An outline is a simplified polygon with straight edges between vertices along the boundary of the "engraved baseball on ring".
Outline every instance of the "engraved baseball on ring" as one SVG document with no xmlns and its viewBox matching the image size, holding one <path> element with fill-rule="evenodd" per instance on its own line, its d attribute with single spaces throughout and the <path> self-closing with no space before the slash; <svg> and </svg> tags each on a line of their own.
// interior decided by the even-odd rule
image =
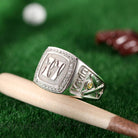
<svg viewBox="0 0 138 138">
<path fill-rule="evenodd" d="M 69 90 L 71 94 L 80 98 L 84 98 L 99 99 L 103 93 L 104 89 L 104 83 L 103 79 L 84 63 L 80 60 L 74 55 L 67 51 L 60 48 L 49 46 L 45 51 L 41 58 L 36 70 L 34 77 L 34 82 L 40 87 L 51 92 L 58 93 L 62 93 L 70 86 Z"/>
</svg>

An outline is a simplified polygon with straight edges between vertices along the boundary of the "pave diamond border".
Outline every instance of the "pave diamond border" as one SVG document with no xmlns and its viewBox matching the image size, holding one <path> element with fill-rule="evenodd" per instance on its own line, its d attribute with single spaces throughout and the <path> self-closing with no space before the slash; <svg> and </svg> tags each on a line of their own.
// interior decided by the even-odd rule
<svg viewBox="0 0 138 138">
<path fill-rule="evenodd" d="M 72 79 L 72 77 L 74 74 L 76 67 L 78 59 L 77 57 L 69 52 L 59 48 L 55 47 L 53 47 L 49 46 L 45 51 L 42 56 L 37 67 L 35 72 L 34 79 L 33 81 L 39 86 L 42 88 L 55 93 L 62 93 L 69 85 Z M 39 71 L 46 56 L 48 52 L 54 52 L 58 54 L 62 54 L 60 55 L 67 57 L 69 60 L 69 67 L 66 75 L 62 81 L 61 85 L 57 88 L 55 88 L 52 86 L 39 79 L 38 75 L 39 73 Z"/>
</svg>

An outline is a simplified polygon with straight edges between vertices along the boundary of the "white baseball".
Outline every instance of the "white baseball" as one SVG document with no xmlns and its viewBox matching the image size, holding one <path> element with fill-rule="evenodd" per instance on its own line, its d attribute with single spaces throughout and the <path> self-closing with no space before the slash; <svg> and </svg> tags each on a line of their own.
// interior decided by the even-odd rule
<svg viewBox="0 0 138 138">
<path fill-rule="evenodd" d="M 34 26 L 38 26 L 44 23 L 47 17 L 47 13 L 45 8 L 41 5 L 37 3 L 32 3 L 28 5 L 23 9 L 23 19 L 25 23 L 26 21 L 26 23 Z"/>
</svg>

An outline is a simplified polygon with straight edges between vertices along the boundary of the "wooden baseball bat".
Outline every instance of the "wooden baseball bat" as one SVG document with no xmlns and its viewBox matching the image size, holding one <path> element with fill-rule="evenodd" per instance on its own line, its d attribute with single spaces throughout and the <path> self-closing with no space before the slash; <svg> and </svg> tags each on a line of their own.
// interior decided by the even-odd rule
<svg viewBox="0 0 138 138">
<path fill-rule="evenodd" d="M 67 95 L 57 94 L 50 92 L 46 91 L 38 86 L 33 82 L 23 78 L 7 73 L 4 73 L 0 74 L 0 91 L 4 94 L 19 100 L 46 110 L 65 116 L 82 122 L 102 128 L 117 132 L 126 135 L 138 138 L 138 124 L 136 124 L 130 121 L 120 117 L 114 114 L 87 103 Z"/>
</svg>

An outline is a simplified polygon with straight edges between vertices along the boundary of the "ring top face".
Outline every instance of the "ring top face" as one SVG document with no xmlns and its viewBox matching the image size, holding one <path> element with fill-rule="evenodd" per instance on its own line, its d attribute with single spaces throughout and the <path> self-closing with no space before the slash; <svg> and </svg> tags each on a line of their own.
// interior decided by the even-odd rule
<svg viewBox="0 0 138 138">
<path fill-rule="evenodd" d="M 66 51 L 59 48 L 53 47 L 48 47 L 42 56 L 38 65 L 35 73 L 34 82 L 42 88 L 47 89 L 45 90 L 51 91 L 57 93 L 62 93 L 68 86 L 70 82 L 74 72 L 76 68 L 78 58 L 76 57 L 72 54 Z"/>
</svg>

